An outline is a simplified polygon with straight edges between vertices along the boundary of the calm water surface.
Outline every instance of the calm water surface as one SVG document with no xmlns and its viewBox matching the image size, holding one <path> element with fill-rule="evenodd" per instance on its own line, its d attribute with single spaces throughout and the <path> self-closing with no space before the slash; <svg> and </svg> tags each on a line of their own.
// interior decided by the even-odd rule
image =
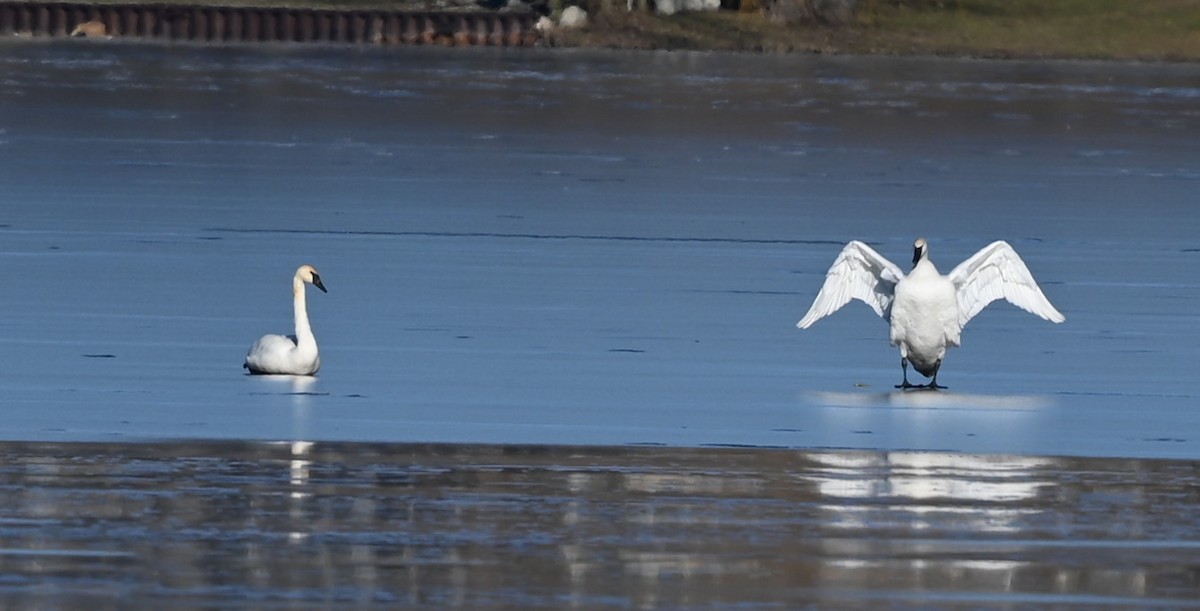
<svg viewBox="0 0 1200 611">
<path fill-rule="evenodd" d="M 1200 68 L 1191 66 L 478 50 L 170 47 L 63 41 L 0 46 L 0 267 L 0 399 L 5 507 L 0 515 L 0 593 L 12 607 L 161 607 L 692 608 L 755 605 L 771 608 L 1186 607 L 1199 600 L 1195 515 L 1200 426 L 1194 364 L 1200 361 L 1200 213 Z M 860 238 L 900 262 L 921 235 L 944 271 L 996 238 L 1011 241 L 1068 321 L 1057 327 L 1000 304 L 974 319 L 938 376 L 948 393 L 893 393 L 900 364 L 881 320 L 857 303 L 803 333 L 794 328 L 843 242 Z M 317 265 L 330 291 L 308 299 L 324 367 L 316 380 L 242 376 L 244 350 L 262 333 L 291 331 L 288 279 L 302 261 Z"/>
<path fill-rule="evenodd" d="M 1200 362 L 1197 187 L 1200 183 L 1200 69 L 1190 66 L 475 50 L 393 50 L 128 46 L 61 42 L 4 46 L 0 95 L 0 258 L 7 281 L 0 312 L 4 438 L 58 440 L 204 438 L 592 444 L 665 443 L 948 450 L 1004 454 L 1199 457 L 1200 440 L 1194 363 Z M 920 234 L 945 270 L 997 237 L 1012 241 L 1069 322 L 1056 327 L 1002 304 L 974 319 L 941 371 L 952 392 L 933 398 L 890 394 L 901 372 L 884 323 L 858 303 L 802 333 L 794 328 L 843 242 L 862 238 L 900 262 Z M 325 369 L 305 388 L 239 375 L 245 349 L 262 333 L 291 331 L 288 278 L 301 261 L 316 264 L 331 291 L 308 300 Z"/>
</svg>

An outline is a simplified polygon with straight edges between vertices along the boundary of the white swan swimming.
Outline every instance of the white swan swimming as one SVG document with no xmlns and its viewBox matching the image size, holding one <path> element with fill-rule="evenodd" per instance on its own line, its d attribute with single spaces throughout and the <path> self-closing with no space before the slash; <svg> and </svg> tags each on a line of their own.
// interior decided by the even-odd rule
<svg viewBox="0 0 1200 611">
<path fill-rule="evenodd" d="M 260 338 L 250 347 L 243 366 L 252 374 L 273 374 L 314 375 L 320 367 L 318 348 L 308 320 L 305 292 L 305 283 L 311 283 L 323 292 L 327 292 L 316 269 L 310 265 L 302 265 L 297 270 L 292 280 L 295 327 L 295 336 L 287 336 L 269 334 Z"/>
<path fill-rule="evenodd" d="M 801 330 L 840 309 L 852 299 L 858 299 L 868 304 L 880 316 L 890 323 L 890 343 L 899 347 L 904 378 L 898 388 L 923 387 L 907 381 L 908 364 L 932 381 L 925 388 L 946 388 L 937 384 L 937 375 L 948 346 L 959 346 L 961 332 L 966 323 L 991 302 L 1002 298 L 1022 309 L 1054 323 L 1061 323 L 1066 319 L 1044 296 L 1027 267 L 1011 246 L 1003 241 L 993 242 L 956 267 L 947 275 L 941 275 L 929 259 L 927 242 L 922 237 L 914 243 L 913 268 L 907 276 L 895 265 L 862 242 L 852 241 L 845 246 L 829 270 L 825 282 L 808 312 L 797 324 Z"/>
</svg>

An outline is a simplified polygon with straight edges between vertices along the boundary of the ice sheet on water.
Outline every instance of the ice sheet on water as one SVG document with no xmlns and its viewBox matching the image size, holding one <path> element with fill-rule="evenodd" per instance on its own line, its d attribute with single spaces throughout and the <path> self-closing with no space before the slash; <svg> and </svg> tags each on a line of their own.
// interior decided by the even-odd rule
<svg viewBox="0 0 1200 611">
<path fill-rule="evenodd" d="M 21 45 L 6 47 L 0 106 L 0 175 L 6 190 L 0 229 L 0 261 L 7 279 L 0 307 L 1 386 L 7 439 L 216 438 L 846 447 L 1012 453 L 1195 457 L 1200 454 L 1200 417 L 1193 381 L 1200 339 L 1194 206 L 1200 121 L 1188 92 L 1199 79 L 1194 66 L 1167 66 L 826 58 L 412 50 L 242 50 L 109 45 Z M 856 303 L 804 333 L 794 329 L 842 242 L 862 238 L 899 261 L 918 234 L 929 239 L 944 270 L 995 238 L 1012 242 L 1069 322 L 1055 327 L 1001 304 L 974 319 L 941 371 L 946 395 L 891 394 L 901 372 L 881 321 Z M 263 332 L 291 332 L 288 277 L 300 262 L 317 264 L 331 292 L 308 298 L 324 367 L 304 388 L 241 374 L 243 352 Z"/>
</svg>

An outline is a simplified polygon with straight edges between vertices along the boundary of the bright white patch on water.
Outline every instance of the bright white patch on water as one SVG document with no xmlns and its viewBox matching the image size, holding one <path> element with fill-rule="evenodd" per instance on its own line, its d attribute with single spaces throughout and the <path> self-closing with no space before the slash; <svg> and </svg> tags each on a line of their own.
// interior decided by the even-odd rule
<svg viewBox="0 0 1200 611">
<path fill-rule="evenodd" d="M 1050 397 L 1042 396 L 969 394 L 946 391 L 912 390 L 883 393 L 854 393 L 818 391 L 805 395 L 811 402 L 817 405 L 840 407 L 895 407 L 929 409 L 968 409 L 1031 410 L 1049 407 L 1054 403 Z"/>
</svg>

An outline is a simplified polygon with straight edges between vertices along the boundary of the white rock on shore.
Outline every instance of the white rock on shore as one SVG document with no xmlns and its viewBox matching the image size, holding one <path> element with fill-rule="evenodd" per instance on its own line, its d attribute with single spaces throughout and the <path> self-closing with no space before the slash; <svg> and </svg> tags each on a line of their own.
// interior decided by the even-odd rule
<svg viewBox="0 0 1200 611">
<path fill-rule="evenodd" d="M 578 28 L 586 26 L 588 21 L 588 15 L 586 11 L 576 6 L 568 6 L 563 11 L 558 23 L 559 27 L 566 28 Z"/>
<path fill-rule="evenodd" d="M 655 11 L 660 14 L 666 15 L 670 15 L 680 12 L 719 11 L 721 5 L 720 0 L 656 0 L 655 5 Z"/>
</svg>

